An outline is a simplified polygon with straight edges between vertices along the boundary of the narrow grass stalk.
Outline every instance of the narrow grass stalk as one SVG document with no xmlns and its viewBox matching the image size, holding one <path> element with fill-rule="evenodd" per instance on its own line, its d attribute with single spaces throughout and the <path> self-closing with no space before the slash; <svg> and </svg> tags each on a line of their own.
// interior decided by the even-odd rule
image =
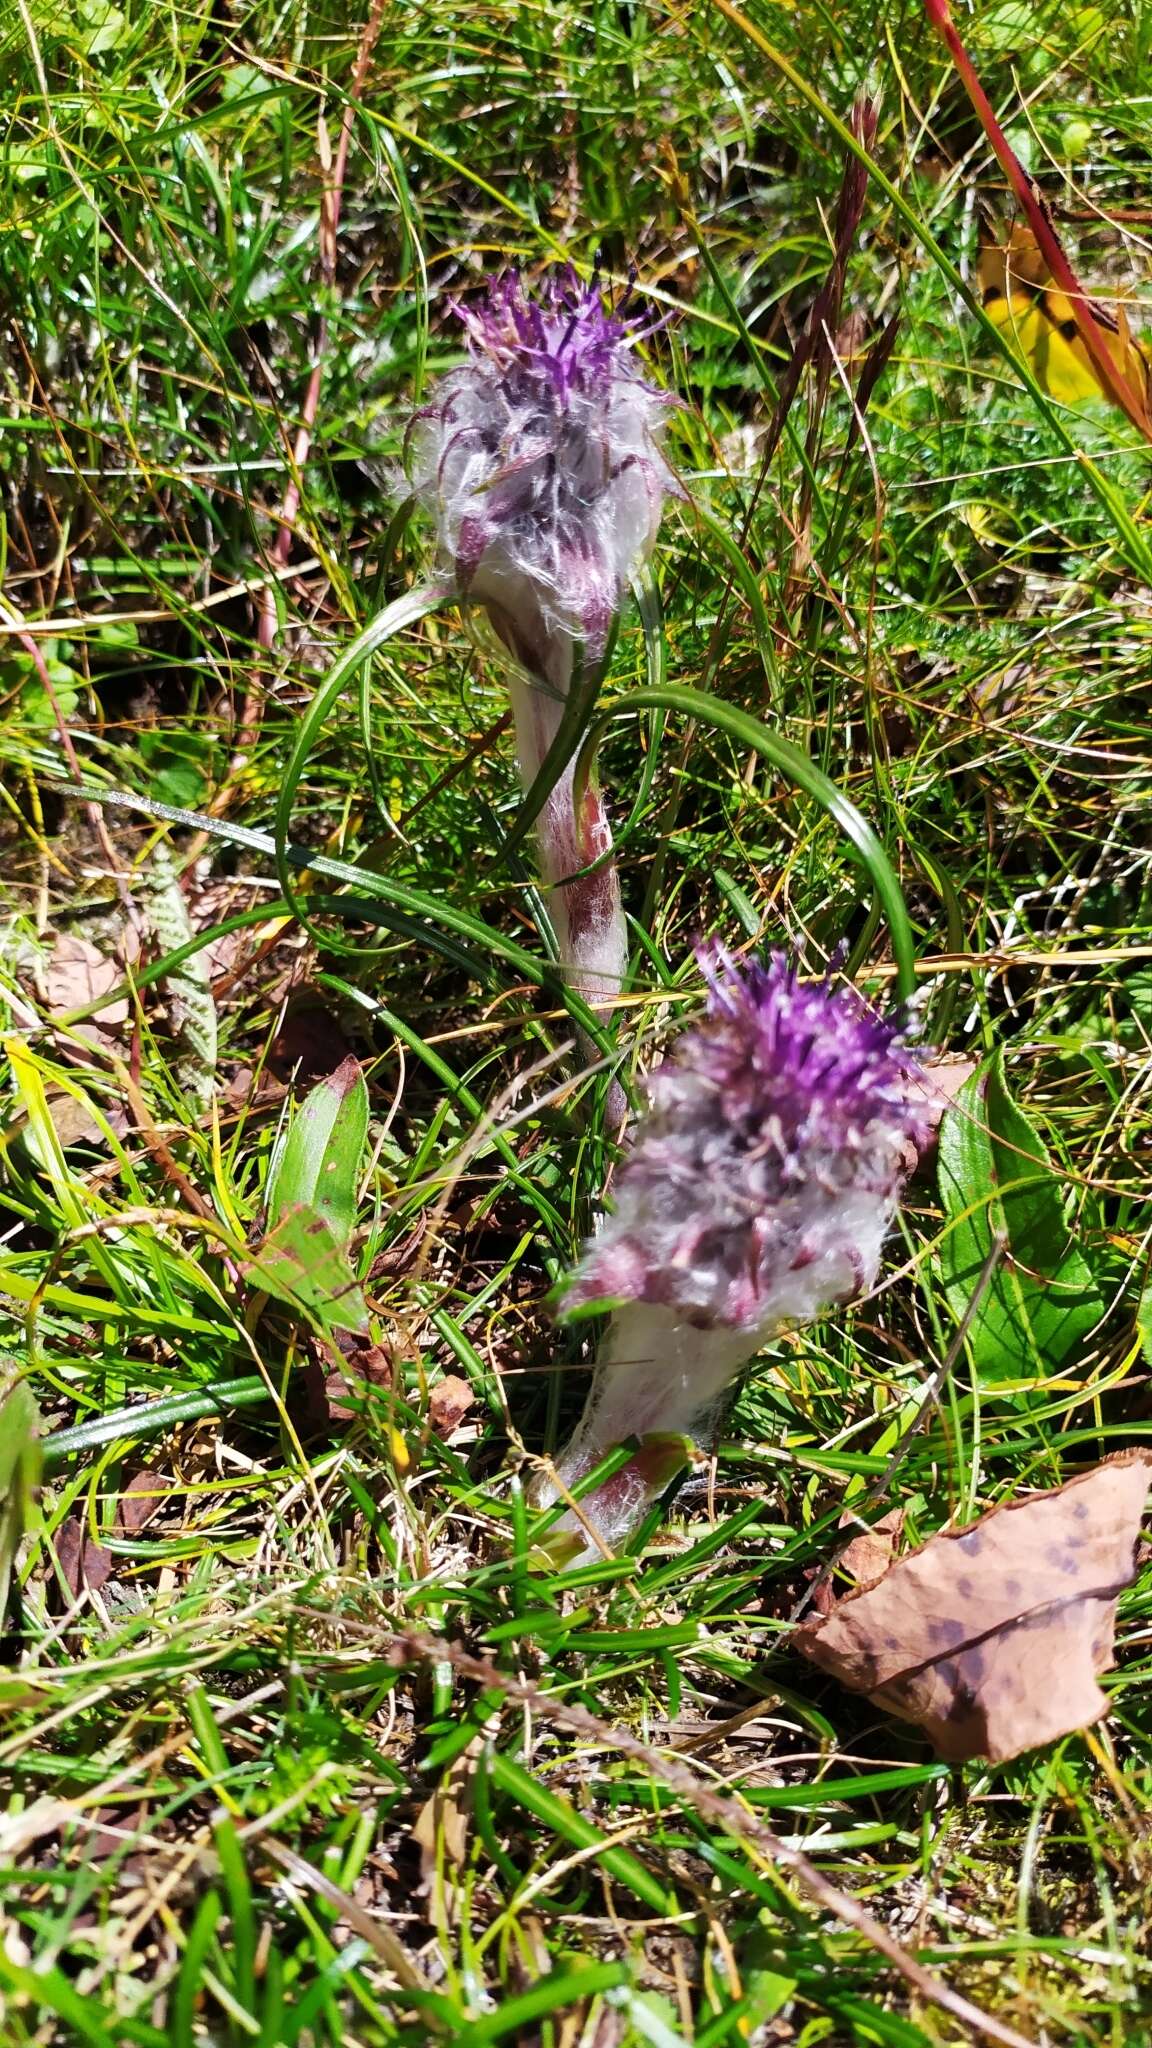
<svg viewBox="0 0 1152 2048">
<path fill-rule="evenodd" d="M 287 899 L 293 903 L 295 893 L 287 850 L 294 799 L 312 747 L 337 698 L 381 646 L 402 630 L 416 623 L 445 602 L 446 591 L 434 584 L 403 593 L 374 618 L 336 660 L 300 722 L 278 798 L 275 816 L 276 861 Z"/>
<path fill-rule="evenodd" d="M 263 915 L 277 916 L 287 911 L 320 942 L 324 935 L 313 927 L 292 875 L 307 872 L 359 893 L 318 899 L 319 907 L 342 916 L 381 923 L 460 962 L 455 935 L 473 944 L 469 968 L 482 980 L 493 959 L 502 961 L 523 981 L 560 996 L 577 1030 L 595 1046 L 598 1059 L 610 1058 L 613 1048 L 590 1009 L 568 986 L 556 987 L 556 978 L 541 961 L 496 928 L 455 905 L 352 863 L 324 856 L 267 833 L 123 791 L 102 790 L 92 785 L 54 784 L 55 792 L 154 818 L 260 854 L 288 877 L 288 892 L 282 901 L 271 901 Z M 135 985 L 155 981 L 197 948 L 189 946 L 140 972 Z M 297 779 L 315 729 L 300 732 L 293 757 Z M 76 1016 L 84 1016 L 106 1006 L 111 996 L 77 1009 Z M 349 663 L 354 652 L 364 659 L 363 636 L 342 660 Z M 307 717 L 321 715 L 320 692 Z M 125 982 L 120 993 L 129 994 L 133 985 Z M 330 677 L 324 695 L 334 690 Z M 340 682 L 349 678 L 346 666 Z"/>
<path fill-rule="evenodd" d="M 574 786 L 576 803 L 591 776 L 597 748 L 609 722 L 623 713 L 656 706 L 718 728 L 758 754 L 812 797 L 844 834 L 868 877 L 888 923 L 896 972 L 897 994 L 905 1004 L 914 997 L 917 985 L 915 942 L 900 883 L 884 848 L 875 831 L 857 807 L 829 777 L 798 748 L 745 711 L 703 691 L 671 685 L 645 686 L 603 706 L 588 729 L 575 767 Z"/>
</svg>

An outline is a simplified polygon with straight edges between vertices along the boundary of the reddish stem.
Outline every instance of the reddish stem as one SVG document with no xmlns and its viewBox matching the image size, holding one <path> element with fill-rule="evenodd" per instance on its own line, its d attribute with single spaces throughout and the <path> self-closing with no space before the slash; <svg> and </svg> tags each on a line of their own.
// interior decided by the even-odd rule
<svg viewBox="0 0 1152 2048">
<path fill-rule="evenodd" d="M 1023 211 L 1054 282 L 1069 299 L 1079 333 L 1106 392 L 1147 439 L 1152 440 L 1152 421 L 1111 352 L 1107 333 L 1093 315 L 1089 301 L 1071 267 L 1058 238 L 1030 180 L 1008 142 L 951 18 L 948 0 L 924 0 L 927 16 L 943 37 L 957 71 L 996 156 Z"/>
</svg>

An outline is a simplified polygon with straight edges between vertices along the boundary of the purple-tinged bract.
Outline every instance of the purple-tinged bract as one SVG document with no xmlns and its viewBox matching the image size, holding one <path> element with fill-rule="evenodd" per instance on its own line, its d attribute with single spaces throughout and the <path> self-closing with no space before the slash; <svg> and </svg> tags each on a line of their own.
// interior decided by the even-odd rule
<svg viewBox="0 0 1152 2048">
<path fill-rule="evenodd" d="M 665 1307 L 696 1329 L 729 1329 L 760 1338 L 857 1295 L 871 1285 L 904 1179 L 928 1130 L 923 1076 L 899 1026 L 876 1015 L 850 989 L 801 984 L 783 955 L 742 969 L 720 950 L 700 956 L 711 990 L 706 1022 L 689 1032 L 649 1083 L 650 1108 L 618 1176 L 615 1210 L 564 1295 L 568 1307 L 610 1297 Z"/>
<path fill-rule="evenodd" d="M 563 399 L 576 392 L 595 395 L 606 379 L 619 374 L 621 356 L 637 338 L 637 323 L 605 308 L 597 284 L 583 285 L 569 267 L 544 278 L 534 298 L 527 295 L 519 273 L 509 272 L 490 287 L 486 301 L 476 308 L 460 305 L 456 309 L 479 359 L 486 356 L 507 381 L 512 397 L 531 396 L 526 387 L 542 381 L 550 384 Z"/>
<path fill-rule="evenodd" d="M 604 306 L 599 290 L 566 268 L 549 276 L 531 294 L 515 272 L 495 283 L 480 308 L 457 308 L 468 338 L 469 361 L 444 379 L 413 430 L 413 486 L 438 523 L 441 553 L 461 593 L 486 609 L 499 635 L 528 672 L 562 694 L 569 682 L 576 644 L 587 666 L 603 655 L 631 573 L 655 540 L 665 496 L 677 487 L 659 446 L 669 401 L 638 373 L 634 347 L 649 328 Z"/>
</svg>

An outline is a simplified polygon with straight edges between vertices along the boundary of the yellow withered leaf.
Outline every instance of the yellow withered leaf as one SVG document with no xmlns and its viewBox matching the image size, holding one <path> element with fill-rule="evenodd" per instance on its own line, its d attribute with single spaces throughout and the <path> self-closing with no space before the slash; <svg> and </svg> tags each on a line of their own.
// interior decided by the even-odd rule
<svg viewBox="0 0 1152 2048">
<path fill-rule="evenodd" d="M 1034 234 L 1023 222 L 1016 222 L 1006 240 L 985 239 L 977 265 L 982 304 L 992 321 L 1010 336 L 1018 352 L 1028 360 L 1039 383 L 1056 400 L 1070 404 L 1102 396 L 1115 403 L 1087 349 L 1071 297 L 1055 283 Z M 1116 368 L 1152 421 L 1152 355 L 1133 335 L 1122 307 L 1109 308 L 1085 296 L 1083 303 L 1105 339 Z"/>
</svg>

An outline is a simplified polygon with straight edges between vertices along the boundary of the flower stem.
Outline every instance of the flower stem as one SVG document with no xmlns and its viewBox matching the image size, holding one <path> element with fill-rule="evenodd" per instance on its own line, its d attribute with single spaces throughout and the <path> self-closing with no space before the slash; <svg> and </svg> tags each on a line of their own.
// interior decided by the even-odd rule
<svg viewBox="0 0 1152 2048">
<path fill-rule="evenodd" d="M 628 949 L 617 871 L 611 858 L 612 834 L 604 801 L 594 778 L 588 778 L 577 797 L 574 791 L 574 762 L 569 760 L 539 809 L 535 823 L 540 873 L 546 889 L 563 975 L 571 988 L 597 1016 L 606 1014 L 625 983 Z M 531 787 L 555 738 L 564 713 L 564 697 L 521 671 L 509 674 L 520 773 L 526 790 Z M 623 1093 L 614 1087 L 620 1103 L 609 1110 L 610 1122 L 620 1122 L 624 1107 Z M 594 873 L 580 872 L 596 864 Z"/>
<path fill-rule="evenodd" d="M 547 1541 L 582 1536 L 588 1558 L 597 1555 L 588 1531 L 592 1530 L 604 1549 L 617 1550 L 635 1530 L 650 1505 L 691 1456 L 691 1446 L 711 1436 L 711 1425 L 725 1390 L 759 1339 L 733 1328 L 696 1328 L 667 1307 L 631 1302 L 614 1315 L 602 1343 L 593 1384 L 581 1421 L 555 1466 L 560 1485 L 551 1498 L 572 1490 L 612 1449 L 633 1437 L 641 1440 L 633 1459 L 580 1501 L 578 1515 L 571 1509 L 557 1522 Z"/>
</svg>

